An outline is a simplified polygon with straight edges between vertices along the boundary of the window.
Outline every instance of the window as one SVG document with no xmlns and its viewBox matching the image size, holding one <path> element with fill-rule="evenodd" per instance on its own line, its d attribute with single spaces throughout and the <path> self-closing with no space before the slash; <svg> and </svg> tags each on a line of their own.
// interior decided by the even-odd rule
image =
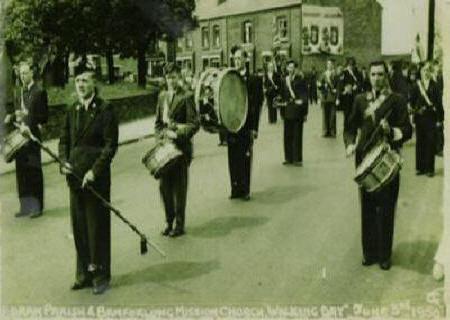
<svg viewBox="0 0 450 320">
<path fill-rule="evenodd" d="M 203 70 L 206 70 L 209 66 L 209 59 L 207 58 L 203 58 L 202 60 L 202 64 Z"/>
<path fill-rule="evenodd" d="M 202 47 L 205 48 L 209 48 L 209 28 L 207 27 L 202 27 L 202 33 L 201 31 L 202 37 Z"/>
<path fill-rule="evenodd" d="M 192 33 L 187 33 L 185 37 L 185 47 L 187 50 L 191 50 L 193 48 L 193 44 Z"/>
<path fill-rule="evenodd" d="M 277 18 L 277 32 L 280 39 L 286 39 L 288 36 L 288 25 L 287 18 L 284 16 Z"/>
<path fill-rule="evenodd" d="M 215 48 L 219 48 L 221 46 L 220 31 L 220 27 L 218 25 L 214 25 L 213 28 L 213 45 Z"/>
<path fill-rule="evenodd" d="M 209 63 L 211 67 L 215 68 L 219 68 L 221 66 L 221 62 L 219 57 L 214 57 L 210 58 L 210 63 Z"/>
<path fill-rule="evenodd" d="M 183 49 L 182 39 L 177 39 L 177 44 L 176 48 L 177 52 L 181 52 Z"/>
<path fill-rule="evenodd" d="M 253 41 L 253 31 L 252 22 L 250 21 L 246 21 L 243 25 L 243 42 L 246 44 L 252 43 Z"/>
</svg>

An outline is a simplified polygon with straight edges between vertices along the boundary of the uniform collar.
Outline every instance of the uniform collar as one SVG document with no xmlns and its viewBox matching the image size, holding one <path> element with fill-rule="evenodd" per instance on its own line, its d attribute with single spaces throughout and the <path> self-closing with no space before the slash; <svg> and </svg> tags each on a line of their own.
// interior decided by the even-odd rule
<svg viewBox="0 0 450 320">
<path fill-rule="evenodd" d="M 93 101 L 95 97 L 95 92 L 92 96 L 86 99 L 81 99 L 80 97 L 78 108 L 77 106 L 77 110 L 81 109 L 83 106 L 86 111 L 87 109 L 88 111 L 89 107 L 95 108 L 96 106 L 95 102 L 93 102 Z"/>
</svg>

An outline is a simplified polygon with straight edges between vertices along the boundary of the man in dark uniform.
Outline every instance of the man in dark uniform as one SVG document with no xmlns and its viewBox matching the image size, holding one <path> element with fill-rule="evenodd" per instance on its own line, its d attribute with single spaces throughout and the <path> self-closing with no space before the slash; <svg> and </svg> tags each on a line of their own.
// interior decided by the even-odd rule
<svg viewBox="0 0 450 320">
<path fill-rule="evenodd" d="M 268 62 L 266 67 L 266 71 L 263 78 L 263 83 L 266 100 L 268 112 L 268 120 L 270 124 L 276 123 L 277 119 L 277 109 L 273 102 L 274 102 L 274 98 L 280 95 L 282 86 L 281 83 L 281 77 L 279 73 L 275 69 L 274 64 L 271 60 L 270 62 Z"/>
<path fill-rule="evenodd" d="M 95 84 L 95 78 L 94 68 L 88 66 L 78 69 L 79 74 L 75 78 L 75 83 L 78 100 L 67 111 L 59 145 L 59 156 L 66 163 L 61 168 L 61 172 L 66 175 L 67 180 L 70 190 L 70 207 L 71 219 L 77 256 L 76 279 L 71 290 L 77 290 L 93 286 L 93 294 L 101 294 L 108 289 L 111 276 L 110 266 L 111 254 L 111 227 L 110 212 L 95 195 L 85 187 L 91 185 L 105 200 L 110 201 L 111 178 L 111 163 L 118 147 L 118 122 L 111 105 L 98 96 Z"/>
<path fill-rule="evenodd" d="M 352 57 L 347 58 L 347 65 L 345 69 L 342 74 L 342 81 L 340 81 L 339 94 L 339 98 L 336 103 L 343 105 L 341 107 L 344 113 L 344 130 L 350 113 L 351 112 L 354 99 L 357 94 L 362 92 L 361 77 L 359 72 L 356 67 L 356 60 Z"/>
<path fill-rule="evenodd" d="M 287 64 L 287 70 L 288 74 L 285 80 L 285 89 L 284 98 L 287 104 L 282 113 L 284 121 L 284 150 L 285 158 L 284 165 L 289 165 L 302 166 L 303 156 L 303 124 L 306 120 L 308 112 L 308 84 L 303 74 L 297 70 L 298 66 L 296 62 L 291 60 Z"/>
<path fill-rule="evenodd" d="M 442 101 L 442 91 L 440 91 L 439 86 L 432 77 L 432 71 L 430 62 L 425 62 L 420 69 L 420 78 L 416 83 L 411 93 L 411 103 L 414 116 L 414 120 L 416 131 L 416 174 L 421 175 L 425 174 L 430 177 L 433 177 L 435 173 L 435 163 L 436 145 L 438 142 L 437 130 L 442 127 L 444 119 L 444 111 Z"/>
<path fill-rule="evenodd" d="M 248 111 L 246 120 L 244 126 L 236 133 L 228 132 L 227 138 L 228 148 L 228 160 L 231 183 L 231 192 L 230 199 L 240 198 L 244 200 L 250 200 L 250 186 L 251 166 L 253 150 L 253 142 L 257 137 L 260 113 L 263 101 L 263 86 L 261 78 L 250 74 L 246 66 L 247 52 L 235 45 L 230 52 L 233 56 L 234 66 L 240 73 L 247 85 L 248 99 Z"/>
<path fill-rule="evenodd" d="M 167 90 L 162 91 L 159 95 L 156 111 L 155 131 L 158 139 L 170 139 L 183 153 L 183 158 L 160 177 L 160 191 L 164 205 L 167 225 L 161 235 L 173 237 L 179 237 L 185 233 L 185 212 L 188 182 L 188 172 L 189 166 L 192 160 L 193 149 L 191 140 L 194 135 L 199 129 L 199 121 L 195 107 L 194 98 L 192 92 L 183 88 L 180 84 L 181 75 L 178 67 L 172 63 L 169 63 L 165 68 L 167 86 Z M 172 227 L 175 219 L 175 228 Z"/>
<path fill-rule="evenodd" d="M 393 150 L 399 150 L 404 142 L 411 138 L 412 128 L 409 119 L 406 101 L 401 95 L 392 92 L 389 87 L 387 75 L 388 71 L 383 61 L 377 61 L 370 64 L 370 79 L 372 88 L 371 92 L 360 94 L 356 96 L 344 135 L 344 140 L 348 157 L 355 153 L 356 166 L 360 164 L 364 158 L 380 139 L 385 138 Z M 360 194 L 362 221 L 362 237 L 363 259 L 362 263 L 365 267 L 378 262 L 381 269 L 386 270 L 390 269 L 394 227 L 394 216 L 399 190 L 400 180 L 399 173 L 394 179 L 378 191 L 370 193 L 360 187 Z M 374 131 L 378 126 L 382 127 L 378 134 L 372 139 Z M 385 119 L 389 111 L 393 112 Z"/>
<path fill-rule="evenodd" d="M 334 67 L 333 61 L 328 58 L 327 63 L 326 71 L 324 72 L 319 80 L 318 85 L 320 91 L 321 97 L 321 101 L 323 117 L 322 126 L 322 137 L 336 137 L 336 104 L 337 94 L 338 78 L 335 72 Z"/>
<path fill-rule="evenodd" d="M 17 152 L 15 160 L 16 168 L 16 180 L 20 203 L 20 211 L 14 215 L 20 217 L 28 216 L 32 218 L 41 217 L 44 207 L 44 187 L 41 157 L 41 151 L 39 145 L 32 141 L 30 141 Z M 47 122 L 48 115 L 47 94 L 38 84 L 34 82 L 31 64 L 27 63 L 21 63 L 19 67 L 19 73 L 22 86 L 16 95 L 15 104 L 15 111 L 11 110 L 5 118 L 5 123 L 10 124 L 14 122 L 20 123 L 35 136 L 41 140 L 41 126 Z"/>
</svg>

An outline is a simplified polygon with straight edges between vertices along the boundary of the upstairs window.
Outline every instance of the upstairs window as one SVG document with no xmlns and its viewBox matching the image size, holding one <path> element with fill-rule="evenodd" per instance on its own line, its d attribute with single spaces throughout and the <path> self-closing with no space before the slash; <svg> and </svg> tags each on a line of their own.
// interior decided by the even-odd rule
<svg viewBox="0 0 450 320">
<path fill-rule="evenodd" d="M 288 22 L 286 17 L 284 16 L 277 18 L 277 32 L 280 39 L 287 39 L 288 35 Z"/>
<path fill-rule="evenodd" d="M 251 21 L 245 21 L 243 24 L 243 43 L 248 44 L 253 43 L 253 26 Z"/>
<path fill-rule="evenodd" d="M 202 33 L 201 31 L 202 39 L 202 47 L 206 49 L 209 48 L 209 28 L 207 27 L 202 27 Z"/>
<path fill-rule="evenodd" d="M 219 48 L 221 46 L 220 31 L 220 27 L 218 25 L 214 25 L 213 28 L 213 45 L 215 48 Z"/>
</svg>

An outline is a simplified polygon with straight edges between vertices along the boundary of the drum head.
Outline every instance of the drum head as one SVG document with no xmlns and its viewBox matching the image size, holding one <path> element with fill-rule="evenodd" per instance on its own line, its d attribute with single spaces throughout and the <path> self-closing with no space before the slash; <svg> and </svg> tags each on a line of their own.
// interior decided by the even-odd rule
<svg viewBox="0 0 450 320">
<path fill-rule="evenodd" d="M 239 131 L 245 123 L 248 111 L 247 90 L 246 84 L 237 71 L 230 69 L 223 70 L 219 76 L 218 107 L 222 125 L 230 131 L 234 133 Z"/>
</svg>

